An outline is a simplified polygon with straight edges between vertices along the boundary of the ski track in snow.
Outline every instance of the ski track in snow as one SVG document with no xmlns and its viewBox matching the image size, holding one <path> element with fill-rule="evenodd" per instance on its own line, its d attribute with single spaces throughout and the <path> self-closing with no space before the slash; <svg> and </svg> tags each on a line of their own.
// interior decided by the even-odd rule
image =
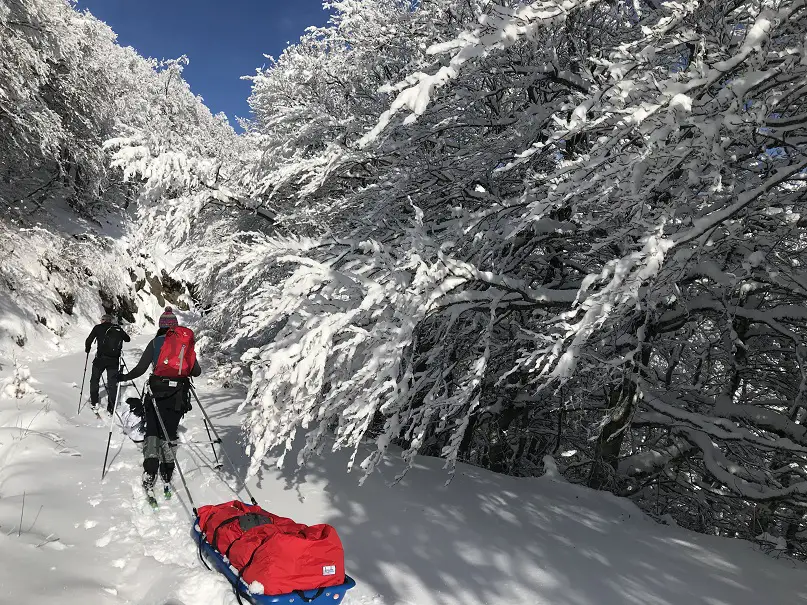
<svg viewBox="0 0 807 605">
<path fill-rule="evenodd" d="M 83 457 L 81 473 L 58 473 L 65 481 L 52 482 L 53 492 L 58 493 L 58 506 L 63 511 L 71 511 L 73 535 L 77 538 L 67 543 L 60 537 L 49 543 L 46 536 L 30 531 L 32 548 L 71 552 L 71 561 L 44 567 L 56 576 L 52 583 L 47 577 L 32 591 L 22 583 L 13 581 L 16 573 L 8 568 L 0 578 L 3 587 L 19 585 L 10 591 L 15 603 L 31 603 L 40 596 L 43 602 L 50 602 L 54 595 L 69 590 L 68 594 L 59 596 L 60 604 L 133 603 L 140 605 L 190 605 L 196 603 L 230 605 L 236 603 L 228 582 L 218 574 L 204 569 L 198 561 L 190 531 L 190 507 L 185 496 L 176 493 L 168 502 L 158 493 L 159 510 L 155 511 L 146 503 L 141 485 L 142 457 L 140 447 L 121 434 L 119 426 L 114 427 L 105 479 L 99 480 L 109 423 L 107 415 L 101 421 L 91 413 L 88 403 L 88 376 L 81 413 L 76 415 L 80 385 L 55 378 L 61 371 L 46 367 L 38 372 L 37 395 L 0 401 L 0 463 L 0 496 L 6 497 L 19 476 L 15 471 L 13 480 L 8 478 L 10 468 L 22 457 L 49 467 L 48 457 L 53 454 Z M 28 506 L 36 499 L 41 514 L 32 525 L 38 525 L 47 519 L 51 507 L 49 499 L 35 498 L 35 489 L 28 489 Z M 64 444 L 79 442 L 93 446 L 81 452 Z M 19 481 L 35 487 L 37 481 Z M 26 514 L 23 530 L 30 524 Z M 105 401 L 105 391 L 102 383 L 101 398 Z M 180 455 L 180 463 L 189 464 Z M 67 568 L 65 573 L 59 573 L 62 566 Z M 228 493 L 223 499 L 233 499 Z"/>
<path fill-rule="evenodd" d="M 423 457 L 399 486 L 389 487 L 390 479 L 400 471 L 400 463 L 385 463 L 362 489 L 354 475 L 344 475 L 346 456 L 340 453 L 308 466 L 301 474 L 267 467 L 249 485 L 263 507 L 306 523 L 331 522 L 345 543 L 348 572 L 359 582 L 343 602 L 347 605 L 650 605 L 746 605 L 807 602 L 807 567 L 763 556 L 746 543 L 703 536 L 651 523 L 628 501 L 567 484 L 558 478 L 515 479 L 460 465 L 453 483 L 447 487 L 441 461 Z M 0 570 L 1 603 L 74 605 L 233 605 L 237 602 L 225 577 L 202 567 L 190 531 L 191 505 L 176 472 L 171 500 L 165 500 L 158 481 L 156 512 L 147 504 L 140 485 L 142 464 L 140 447 L 114 429 L 106 478 L 99 480 L 110 420 L 98 420 L 86 406 L 76 415 L 80 385 L 74 377 L 83 368 L 83 353 L 32 365 L 29 384 L 40 392 L 0 400 L 0 548 L 18 555 L 5 558 Z M 197 409 L 184 419 L 178 459 L 197 506 L 231 500 L 237 493 L 212 470 L 213 456 Z M 209 389 L 199 380 L 200 394 L 241 474 L 248 464 L 238 445 L 237 395 Z M 0 383 L 11 371 L 1 359 Z M 139 352 L 134 344 L 126 356 L 130 363 Z"/>
</svg>

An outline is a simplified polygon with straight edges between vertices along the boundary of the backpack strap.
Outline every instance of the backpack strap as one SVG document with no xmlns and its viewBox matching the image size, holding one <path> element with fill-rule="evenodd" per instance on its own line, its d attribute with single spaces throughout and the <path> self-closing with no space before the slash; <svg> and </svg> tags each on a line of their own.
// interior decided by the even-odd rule
<svg viewBox="0 0 807 605">
<path fill-rule="evenodd" d="M 155 337 L 153 344 L 153 353 L 152 368 L 156 367 L 160 352 L 165 340 L 165 335 Z"/>
</svg>

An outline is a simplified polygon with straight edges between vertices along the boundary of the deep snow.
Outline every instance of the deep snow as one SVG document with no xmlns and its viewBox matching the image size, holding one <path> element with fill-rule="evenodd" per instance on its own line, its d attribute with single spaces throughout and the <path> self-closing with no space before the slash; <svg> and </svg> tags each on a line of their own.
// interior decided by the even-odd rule
<svg viewBox="0 0 807 605">
<path fill-rule="evenodd" d="M 356 475 L 345 475 L 346 455 L 339 453 L 311 464 L 301 474 L 267 465 L 249 485 L 264 508 L 306 523 L 329 522 L 338 529 L 346 549 L 348 571 L 359 583 L 345 601 L 348 605 L 618 605 L 747 605 L 807 603 L 807 566 L 766 556 L 747 543 L 705 536 L 653 523 L 628 501 L 548 478 L 516 479 L 461 465 L 449 487 L 440 460 L 423 457 L 399 485 L 388 485 L 401 469 L 397 462 L 385 465 L 360 488 Z M 175 497 L 155 514 L 145 505 L 139 488 L 141 456 L 138 447 L 115 428 L 107 477 L 99 481 L 108 428 L 86 408 L 76 415 L 84 356 L 80 343 L 78 353 L 30 365 L 29 392 L 20 398 L 0 396 L 0 544 L 4 556 L 0 571 L 0 603 L 184 605 L 233 605 L 236 601 L 226 580 L 200 565 L 190 533 L 190 507 L 176 474 Z M 198 408 L 185 417 L 180 459 L 197 505 L 233 499 L 236 493 L 211 470 L 212 455 Z M 239 442 L 238 392 L 207 385 L 199 379 L 199 392 L 238 468 L 238 477 L 228 477 L 231 485 L 239 484 L 249 463 Z M 14 365 L 0 359 L 0 393 L 11 381 Z M 131 368 L 146 341 L 140 336 L 125 353 Z M 16 381 L 26 383 L 24 371 Z"/>
</svg>

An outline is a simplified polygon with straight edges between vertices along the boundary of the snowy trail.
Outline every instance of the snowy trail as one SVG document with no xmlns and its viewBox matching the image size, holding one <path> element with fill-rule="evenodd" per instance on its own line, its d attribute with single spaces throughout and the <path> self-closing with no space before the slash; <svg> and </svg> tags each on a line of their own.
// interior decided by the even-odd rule
<svg viewBox="0 0 807 605">
<path fill-rule="evenodd" d="M 62 590 L 61 602 L 162 604 L 172 597 L 176 603 L 233 603 L 228 583 L 198 565 L 189 531 L 190 506 L 184 493 L 177 492 L 173 500 L 162 504 L 156 515 L 145 503 L 139 485 L 142 459 L 139 447 L 114 427 L 107 474 L 102 483 L 100 476 L 108 432 L 108 419 L 98 420 L 86 405 L 76 416 L 83 354 L 68 356 L 34 369 L 35 387 L 44 393 L 29 400 L 18 400 L 19 414 L 12 420 L 14 410 L 4 410 L 3 423 L 31 427 L 27 435 L 22 431 L 19 442 L 2 450 L 7 458 L 0 488 L 2 495 L 27 491 L 28 506 L 43 506 L 35 524 L 36 536 L 54 534 L 60 538 L 50 547 L 70 555 L 51 566 L 47 585 L 22 586 L 26 594 L 12 595 L 30 603 L 33 594 L 50 595 L 56 583 Z M 198 456 L 180 456 L 199 496 L 211 500 L 232 498 L 232 493 L 197 477 L 201 468 Z M 40 432 L 57 437 L 67 450 L 56 454 L 41 446 Z M 12 580 L 25 570 L 25 564 L 21 570 L 5 569 L 4 586 L 20 586 Z M 19 514 L 20 498 L 5 499 Z M 126 352 L 130 363 L 141 352 L 136 349 Z M 184 431 L 184 439 L 194 439 L 195 428 Z M 20 455 L 20 450 L 37 452 L 33 455 Z M 13 478 L 7 476 L 13 467 Z"/>
<path fill-rule="evenodd" d="M 448 488 L 441 461 L 424 457 L 399 486 L 387 486 L 401 466 L 389 462 L 361 488 L 355 475 L 344 475 L 346 456 L 340 453 L 309 465 L 301 472 L 266 467 L 249 485 L 265 509 L 309 523 L 330 522 L 338 529 L 346 548 L 348 572 L 359 582 L 344 602 L 348 605 L 459 605 L 478 604 L 539 605 L 751 605 L 807 602 L 807 567 L 762 555 L 747 543 L 713 538 L 649 522 L 630 502 L 550 479 L 516 479 L 461 465 Z M 190 531 L 190 506 L 176 474 L 173 499 L 162 504 L 156 514 L 145 504 L 140 488 L 141 456 L 139 448 L 118 430 L 113 434 L 108 475 L 101 483 L 100 476 L 108 428 L 86 408 L 76 415 L 84 353 L 31 364 L 31 386 L 39 392 L 0 402 L 0 548 L 19 555 L 5 558 L 0 570 L 0 602 L 19 604 L 233 605 L 236 601 L 225 578 L 199 564 Z M 197 505 L 234 499 L 235 491 L 211 471 L 212 455 L 198 409 L 185 417 L 179 459 Z M 238 442 L 237 393 L 209 388 L 199 379 L 199 394 L 237 466 L 239 477 L 229 477 L 231 486 L 242 480 L 247 461 Z M 0 361 L 0 392 L 14 369 Z M 135 345 L 125 352 L 130 367 L 141 350 Z"/>
</svg>

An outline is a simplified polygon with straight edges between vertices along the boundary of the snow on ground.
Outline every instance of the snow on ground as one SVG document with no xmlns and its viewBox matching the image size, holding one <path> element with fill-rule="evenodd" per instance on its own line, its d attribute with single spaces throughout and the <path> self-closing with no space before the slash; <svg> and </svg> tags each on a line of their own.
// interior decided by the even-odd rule
<svg viewBox="0 0 807 605">
<path fill-rule="evenodd" d="M 447 488 L 441 460 L 422 458 L 401 484 L 388 486 L 401 467 L 391 462 L 359 488 L 356 476 L 344 475 L 346 456 L 340 453 L 308 466 L 302 473 L 266 466 L 250 486 L 264 508 L 306 523 L 330 522 L 338 529 L 346 549 L 348 571 L 359 583 L 344 602 L 350 605 L 624 605 L 751 605 L 807 602 L 807 566 L 764 556 L 747 543 L 710 537 L 652 523 L 627 501 L 547 478 L 516 479 L 461 465 L 454 480 Z M 0 570 L 0 602 L 22 604 L 234 605 L 236 601 L 225 578 L 201 566 L 190 533 L 190 507 L 176 475 L 175 498 L 155 513 L 144 504 L 139 487 L 141 456 L 137 445 L 114 430 L 108 474 L 102 483 L 100 474 L 109 429 L 86 408 L 76 414 L 84 357 L 80 343 L 75 354 L 30 365 L 30 377 L 0 359 L 0 454 L 0 548 L 5 555 Z M 212 454 L 198 408 L 185 417 L 180 459 L 197 505 L 231 500 L 237 492 L 212 472 Z M 209 387 L 199 380 L 199 392 L 239 470 L 228 482 L 238 486 L 248 465 L 239 441 L 238 393 Z M 139 337 L 125 355 L 131 367 L 147 341 Z"/>
</svg>

